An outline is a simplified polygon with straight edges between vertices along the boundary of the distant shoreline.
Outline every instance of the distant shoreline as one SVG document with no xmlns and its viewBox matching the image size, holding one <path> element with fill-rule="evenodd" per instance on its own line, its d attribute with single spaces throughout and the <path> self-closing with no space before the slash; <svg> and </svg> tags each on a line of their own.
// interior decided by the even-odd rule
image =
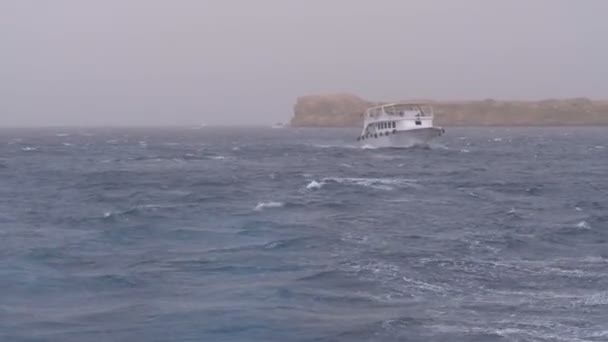
<svg viewBox="0 0 608 342">
<path fill-rule="evenodd" d="M 447 127 L 555 127 L 608 126 L 608 101 L 591 100 L 586 98 L 574 98 L 570 99 L 552 99 L 536 101 L 505 101 L 489 99 L 477 101 L 424 101 L 433 105 L 435 112 L 435 125 Z M 291 127 L 361 127 L 363 114 L 367 108 L 378 103 L 367 101 L 351 94 L 327 94 L 325 95 L 311 95 L 298 98 L 294 107 L 294 115 L 291 121 Z"/>
<path fill-rule="evenodd" d="M 76 130 L 106 131 L 119 130 L 175 130 L 184 131 L 203 132 L 216 129 L 222 130 L 239 129 L 250 129 L 280 131 L 280 130 L 265 126 L 257 125 L 237 125 L 231 126 L 227 125 L 209 126 L 203 129 L 193 129 L 192 126 L 120 126 L 115 126 L 10 126 L 0 127 L 0 132 L 19 131 L 51 131 L 56 132 L 67 131 L 72 132 Z M 476 128 L 480 129 L 503 128 L 565 128 L 569 127 L 578 128 L 608 128 L 608 124 L 573 124 L 551 125 L 537 124 L 539 125 L 441 125 L 446 128 Z M 305 129 L 309 130 L 322 129 L 360 129 L 360 125 L 336 126 L 316 126 L 311 125 L 307 126 L 287 126 L 282 129 Z"/>
</svg>

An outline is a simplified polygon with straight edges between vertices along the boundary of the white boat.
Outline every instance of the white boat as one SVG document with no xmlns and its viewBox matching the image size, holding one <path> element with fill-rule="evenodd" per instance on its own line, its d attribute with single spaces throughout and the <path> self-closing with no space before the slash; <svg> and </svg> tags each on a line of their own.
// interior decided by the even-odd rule
<svg viewBox="0 0 608 342">
<path fill-rule="evenodd" d="M 429 104 L 408 102 L 381 105 L 369 108 L 365 113 L 364 122 L 364 126 L 361 134 L 357 139 L 362 146 L 379 147 L 402 147 L 423 146 L 427 145 L 434 139 L 444 134 L 445 130 L 443 128 L 433 126 L 433 109 Z"/>
</svg>

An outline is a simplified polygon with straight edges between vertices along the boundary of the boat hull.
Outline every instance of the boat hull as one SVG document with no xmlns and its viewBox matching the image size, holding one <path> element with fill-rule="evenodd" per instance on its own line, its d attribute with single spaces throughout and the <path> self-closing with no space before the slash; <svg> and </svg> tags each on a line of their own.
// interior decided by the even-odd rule
<svg viewBox="0 0 608 342">
<path fill-rule="evenodd" d="M 377 137 L 373 136 L 359 141 L 362 146 L 377 148 L 405 148 L 419 146 L 428 146 L 432 140 L 444 134 L 445 130 L 439 127 L 428 127 L 426 128 L 421 128 L 391 132 L 387 135 L 380 135 Z"/>
</svg>

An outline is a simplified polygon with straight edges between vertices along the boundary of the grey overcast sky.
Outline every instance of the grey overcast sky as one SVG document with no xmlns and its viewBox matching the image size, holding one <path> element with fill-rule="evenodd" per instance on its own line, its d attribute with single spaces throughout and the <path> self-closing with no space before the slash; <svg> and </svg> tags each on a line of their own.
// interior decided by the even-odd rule
<svg viewBox="0 0 608 342">
<path fill-rule="evenodd" d="M 585 96 L 608 100 L 608 0 L 0 0 L 0 126 L 40 125 L 138 125 L 245 124 L 287 121 L 291 116 L 296 96 L 329 92 L 351 92 L 372 100 L 419 98 L 450 99 L 531 99 Z"/>
</svg>

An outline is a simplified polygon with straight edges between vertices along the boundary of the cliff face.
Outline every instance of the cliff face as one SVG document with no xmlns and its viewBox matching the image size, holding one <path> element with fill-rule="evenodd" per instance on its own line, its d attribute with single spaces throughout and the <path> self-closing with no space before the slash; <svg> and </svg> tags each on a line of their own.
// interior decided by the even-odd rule
<svg viewBox="0 0 608 342">
<path fill-rule="evenodd" d="M 356 126 L 361 124 L 362 120 L 362 116 L 365 110 L 372 105 L 364 100 L 354 95 L 348 94 L 331 94 L 327 95 L 314 95 L 299 97 L 294 108 L 294 116 L 291 121 L 292 126 L 340 127 L 347 126 Z"/>
<path fill-rule="evenodd" d="M 549 126 L 572 125 L 608 125 L 608 101 L 594 101 L 584 98 L 534 101 L 498 101 L 494 100 L 455 102 L 431 102 L 435 111 L 435 124 L 443 126 Z M 315 95 L 299 97 L 294 107 L 294 116 L 291 121 L 291 126 L 330 127 L 361 126 L 365 109 L 375 104 L 350 94 L 331 94 L 329 95 Z"/>
</svg>

